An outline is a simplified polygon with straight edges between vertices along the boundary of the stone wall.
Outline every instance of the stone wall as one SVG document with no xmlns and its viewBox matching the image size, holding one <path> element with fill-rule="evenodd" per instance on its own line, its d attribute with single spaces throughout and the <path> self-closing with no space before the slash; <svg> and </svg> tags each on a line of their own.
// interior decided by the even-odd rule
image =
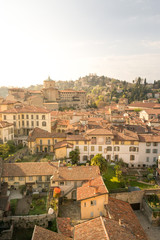
<svg viewBox="0 0 160 240">
<path fill-rule="evenodd" d="M 139 203 L 142 204 L 142 200 L 145 192 L 143 190 L 141 191 L 126 192 L 118 193 L 113 193 L 109 194 L 109 196 L 123 201 L 127 202 L 131 204 Z"/>
<path fill-rule="evenodd" d="M 159 216 L 155 217 L 154 216 L 152 209 L 150 207 L 145 200 L 146 199 L 143 199 L 142 204 L 142 208 L 143 212 L 147 217 L 149 221 L 152 225 L 159 226 L 160 226 L 160 218 Z"/>
<path fill-rule="evenodd" d="M 56 214 L 54 213 L 52 214 L 46 214 L 36 215 L 20 216 L 9 216 L 2 219 L 3 222 L 13 221 L 12 222 L 14 226 L 14 227 L 23 228 L 34 228 L 35 224 L 36 225 L 46 228 L 48 227 L 48 223 L 49 221 L 53 221 L 56 217 Z"/>
<path fill-rule="evenodd" d="M 10 229 L 2 231 L 0 234 L 0 239 L 3 240 L 11 240 L 12 239 L 13 231 L 13 223 L 10 228 Z"/>
</svg>

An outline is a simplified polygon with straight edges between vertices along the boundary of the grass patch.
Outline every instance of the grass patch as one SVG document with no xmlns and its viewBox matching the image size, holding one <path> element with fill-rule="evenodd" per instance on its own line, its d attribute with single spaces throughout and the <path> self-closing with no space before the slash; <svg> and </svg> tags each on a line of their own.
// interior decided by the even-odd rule
<svg viewBox="0 0 160 240">
<path fill-rule="evenodd" d="M 18 199 L 11 199 L 10 202 L 10 208 L 13 216 L 15 213 L 16 208 L 18 200 Z"/>
<path fill-rule="evenodd" d="M 113 167 L 109 166 L 107 169 L 107 171 L 103 174 L 103 178 L 106 186 L 109 191 L 112 189 L 114 189 L 121 188 L 122 184 L 121 183 L 116 176 L 115 172 Z"/>
<path fill-rule="evenodd" d="M 41 197 L 37 198 L 39 199 L 32 199 L 32 201 L 31 206 L 29 211 L 29 215 L 37 215 L 46 213 L 46 201 L 47 197 L 45 196 Z"/>
<path fill-rule="evenodd" d="M 139 187 L 140 189 L 144 189 L 155 188 L 159 188 L 159 186 L 157 185 L 151 185 L 145 184 L 135 181 L 130 181 L 129 184 L 130 186 L 135 187 Z"/>
</svg>

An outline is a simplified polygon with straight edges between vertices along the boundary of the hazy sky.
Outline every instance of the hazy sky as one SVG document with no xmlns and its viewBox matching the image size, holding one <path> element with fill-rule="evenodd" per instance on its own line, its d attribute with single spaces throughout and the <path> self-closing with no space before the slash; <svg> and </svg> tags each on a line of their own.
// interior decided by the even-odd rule
<svg viewBox="0 0 160 240">
<path fill-rule="evenodd" d="M 32 84 L 41 84 L 50 75 L 53 80 L 74 80 L 91 73 L 97 73 L 97 75 L 103 75 L 116 78 L 122 80 L 130 81 L 139 76 L 146 77 L 149 82 L 160 79 L 160 0 L 0 0 L 0 86 L 28 86 Z"/>
</svg>

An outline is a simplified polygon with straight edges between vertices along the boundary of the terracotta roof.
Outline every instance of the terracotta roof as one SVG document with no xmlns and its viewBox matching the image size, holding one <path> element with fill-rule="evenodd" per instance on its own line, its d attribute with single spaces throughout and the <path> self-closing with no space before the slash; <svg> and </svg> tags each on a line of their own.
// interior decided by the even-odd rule
<svg viewBox="0 0 160 240">
<path fill-rule="evenodd" d="M 123 132 L 116 132 L 114 140 L 119 141 L 128 141 L 126 140 L 133 141 L 139 141 L 139 138 L 137 133 L 126 129 L 124 129 Z"/>
<path fill-rule="evenodd" d="M 118 223 L 120 218 L 122 220 L 126 230 L 131 233 L 135 236 L 135 239 L 142 240 L 147 240 L 146 234 L 145 233 L 142 227 L 139 222 L 139 221 L 131 207 L 129 203 L 113 198 L 109 197 L 109 201 L 107 205 L 106 206 L 106 215 L 109 217 L 107 218 L 117 221 Z M 108 231 L 110 230 L 107 227 Z M 131 238 L 126 238 L 129 239 Z M 118 239 L 120 239 L 119 237 Z M 123 239 L 125 239 L 124 237 Z"/>
<path fill-rule="evenodd" d="M 98 218 L 93 219 L 82 223 L 75 226 L 74 229 L 74 240 L 106 240 L 104 239 L 109 240 L 109 238 L 104 225 L 103 219 L 102 217 L 98 217 Z"/>
<path fill-rule="evenodd" d="M 96 197 L 103 194 L 107 194 L 108 192 L 108 191 L 105 185 L 101 176 L 98 177 L 83 184 L 81 188 L 80 186 L 77 190 L 77 198 L 78 202 L 80 200 L 81 202 L 81 200 L 93 197 Z"/>
<path fill-rule="evenodd" d="M 63 148 L 64 147 L 68 148 L 72 148 L 73 146 L 74 145 L 70 143 L 65 140 L 58 142 L 54 145 L 54 149 Z"/>
<path fill-rule="evenodd" d="M 134 102 L 128 105 L 129 109 L 130 107 L 135 108 L 154 108 L 155 105 L 157 107 L 158 104 L 156 103 L 146 103 L 140 102 L 136 101 L 138 102 Z M 159 105 L 160 107 L 160 104 Z"/>
<path fill-rule="evenodd" d="M 11 108 L 13 109 L 4 110 L 6 111 L 0 111 L 5 114 L 6 113 L 16 113 L 14 114 L 19 113 L 49 113 L 50 111 L 44 108 L 40 107 L 33 106 L 29 105 L 24 105 L 21 107 L 22 106 Z"/>
<path fill-rule="evenodd" d="M 9 123 L 5 121 L 0 121 L 0 128 L 4 128 L 8 127 L 13 126 L 13 123 Z"/>
<path fill-rule="evenodd" d="M 70 218 L 63 218 L 57 217 L 57 222 L 58 232 L 63 234 L 64 235 L 68 237 L 73 237 L 73 232 L 72 234 L 73 227 L 71 226 L 71 222 Z"/>
<path fill-rule="evenodd" d="M 151 115 L 149 114 L 155 114 L 156 115 L 160 114 L 160 109 L 146 109 L 144 110 L 147 114 Z"/>
<path fill-rule="evenodd" d="M 12 177 L 21 176 L 30 176 L 47 175 L 53 175 L 55 171 L 56 171 L 58 167 L 58 163 L 39 162 L 38 162 L 27 162 L 23 163 L 4 163 L 2 173 L 2 177 L 7 177 L 14 176 Z"/>
<path fill-rule="evenodd" d="M 66 140 L 69 141 L 85 141 L 90 140 L 88 138 L 82 135 L 67 135 L 67 136 Z"/>
<path fill-rule="evenodd" d="M 32 142 L 36 140 L 36 138 L 52 138 L 53 137 L 53 133 L 51 133 L 45 130 L 41 129 L 37 127 L 35 128 L 30 132 L 28 137 L 28 141 L 31 141 Z"/>
<path fill-rule="evenodd" d="M 53 175 L 53 176 L 52 180 L 56 181 L 73 180 L 78 180 L 82 181 L 86 180 L 90 180 L 90 179 L 98 177 L 100 175 L 100 171 L 98 166 L 73 166 L 69 167 L 59 167 L 58 172 L 55 172 Z"/>
<path fill-rule="evenodd" d="M 160 135 L 148 134 L 139 134 L 139 138 L 140 142 L 160 142 Z"/>
<path fill-rule="evenodd" d="M 43 228 L 36 225 L 35 225 L 32 237 L 32 240 L 69 240 L 72 238 L 67 237 L 62 234 L 51 231 Z"/>
<path fill-rule="evenodd" d="M 92 135 L 113 135 L 113 134 L 110 130 L 102 128 L 103 129 L 97 129 L 89 130 L 87 131 L 87 135 L 91 136 Z"/>
</svg>

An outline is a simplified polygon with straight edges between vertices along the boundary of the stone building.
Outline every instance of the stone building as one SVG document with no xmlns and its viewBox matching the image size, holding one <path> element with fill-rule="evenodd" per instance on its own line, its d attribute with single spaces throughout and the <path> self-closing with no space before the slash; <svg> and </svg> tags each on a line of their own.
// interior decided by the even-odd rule
<svg viewBox="0 0 160 240">
<path fill-rule="evenodd" d="M 58 90 L 55 85 L 55 81 L 51 80 L 49 76 L 48 79 L 44 80 L 43 87 L 40 91 L 35 90 L 28 90 L 17 88 L 15 88 L 9 89 L 9 94 L 6 99 L 9 100 L 20 100 L 25 103 L 31 105 L 33 105 L 41 107 L 43 106 L 51 110 L 58 110 L 60 106 L 61 107 L 63 107 L 85 108 L 87 103 L 86 100 L 86 92 L 82 90 L 80 91 L 76 91 L 72 89 L 64 90 Z"/>
</svg>

